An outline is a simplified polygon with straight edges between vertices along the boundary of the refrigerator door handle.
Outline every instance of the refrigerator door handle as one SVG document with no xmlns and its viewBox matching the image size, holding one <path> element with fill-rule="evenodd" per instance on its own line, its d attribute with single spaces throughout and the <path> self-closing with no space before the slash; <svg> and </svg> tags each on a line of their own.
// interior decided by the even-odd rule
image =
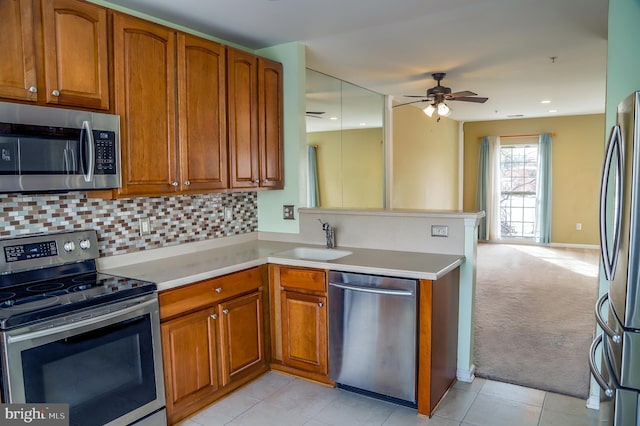
<svg viewBox="0 0 640 426">
<path fill-rule="evenodd" d="M 594 378 L 600 387 L 605 391 L 605 395 L 610 398 L 614 396 L 614 390 L 610 388 L 608 384 L 605 380 L 600 372 L 598 371 L 595 360 L 595 355 L 597 348 L 603 341 L 603 336 L 599 335 L 592 343 L 590 349 L 589 362 L 589 366 L 592 374 Z"/>
<path fill-rule="evenodd" d="M 605 278 L 609 281 L 614 279 L 620 243 L 620 232 L 622 215 L 623 165 L 621 142 L 621 133 L 620 126 L 616 125 L 612 129 L 607 148 L 601 181 L 599 209 L 600 241 L 601 256 L 602 256 Z M 610 175 L 613 166 L 614 177 L 614 185 L 613 224 L 612 235 L 608 235 L 607 221 L 608 217 L 607 212 L 607 203 Z M 611 236 L 612 240 L 608 240 Z"/>
<path fill-rule="evenodd" d="M 621 336 L 612 329 L 606 322 L 602 317 L 601 310 L 603 306 L 609 299 L 608 293 L 606 293 L 600 297 L 596 303 L 595 310 L 595 314 L 596 320 L 598 324 L 607 335 L 611 338 L 614 343 L 619 344 L 621 341 Z M 611 309 L 611 307 L 608 308 Z"/>
</svg>

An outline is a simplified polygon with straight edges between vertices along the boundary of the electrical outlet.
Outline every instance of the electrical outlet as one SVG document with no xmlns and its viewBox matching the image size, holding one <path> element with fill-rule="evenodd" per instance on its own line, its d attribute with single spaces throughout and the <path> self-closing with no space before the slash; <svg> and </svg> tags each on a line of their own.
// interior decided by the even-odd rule
<svg viewBox="0 0 640 426">
<path fill-rule="evenodd" d="M 438 237 L 448 237 L 448 226 L 446 225 L 432 225 L 431 228 L 431 236 Z"/>
<path fill-rule="evenodd" d="M 295 219 L 294 210 L 294 206 L 292 205 L 283 205 L 283 219 L 288 220 L 293 220 Z"/>
<path fill-rule="evenodd" d="M 150 228 L 150 223 L 149 218 L 145 217 L 141 218 L 139 218 L 139 235 L 142 236 L 148 235 L 151 233 Z"/>
<path fill-rule="evenodd" d="M 577 231 L 581 231 L 582 229 L 582 224 L 580 223 L 576 223 L 576 229 Z"/>
<path fill-rule="evenodd" d="M 233 219 L 233 209 L 230 207 L 225 207 L 224 210 L 224 216 L 225 220 L 229 220 L 229 221 Z"/>
</svg>

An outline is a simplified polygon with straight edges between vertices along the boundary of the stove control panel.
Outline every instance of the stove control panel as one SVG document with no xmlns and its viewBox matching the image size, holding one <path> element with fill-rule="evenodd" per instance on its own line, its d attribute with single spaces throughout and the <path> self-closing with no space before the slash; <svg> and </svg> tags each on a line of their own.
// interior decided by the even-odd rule
<svg viewBox="0 0 640 426">
<path fill-rule="evenodd" d="M 13 238 L 0 239 L 0 274 L 4 274 L 33 269 L 92 259 L 96 259 L 99 255 L 97 240 L 97 234 L 95 230 L 76 231 L 46 234 L 27 235 Z"/>
</svg>

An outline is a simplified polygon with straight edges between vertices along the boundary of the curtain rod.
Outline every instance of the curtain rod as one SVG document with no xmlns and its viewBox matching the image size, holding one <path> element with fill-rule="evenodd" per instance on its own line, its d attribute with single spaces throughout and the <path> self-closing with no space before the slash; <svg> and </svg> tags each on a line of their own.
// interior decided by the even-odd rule
<svg viewBox="0 0 640 426">
<path fill-rule="evenodd" d="M 506 135 L 502 135 L 498 136 L 502 139 L 505 138 L 514 138 L 531 137 L 535 137 L 540 136 L 540 133 L 534 133 L 530 134 L 526 134 Z M 550 136 L 555 137 L 556 136 L 556 132 L 552 132 Z M 477 138 L 479 139 L 477 140 L 482 140 L 482 136 L 481 136 Z"/>
</svg>

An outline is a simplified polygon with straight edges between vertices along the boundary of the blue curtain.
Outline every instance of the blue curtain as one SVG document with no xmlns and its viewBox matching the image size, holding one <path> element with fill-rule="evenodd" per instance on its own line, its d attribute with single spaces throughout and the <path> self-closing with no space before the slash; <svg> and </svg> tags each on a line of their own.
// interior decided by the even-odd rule
<svg viewBox="0 0 640 426">
<path fill-rule="evenodd" d="M 308 149 L 308 207 L 318 207 L 320 202 L 318 180 L 317 150 L 315 146 L 309 144 Z"/>
<path fill-rule="evenodd" d="M 476 210 L 481 211 L 487 211 L 487 206 L 489 197 L 488 193 L 491 189 L 489 185 L 489 172 L 490 168 L 489 159 L 489 142 L 487 136 L 483 136 L 480 147 L 478 167 L 478 174 L 476 196 Z M 479 227 L 479 231 L 478 240 L 488 240 L 486 219 L 486 216 L 480 220 Z"/>
<path fill-rule="evenodd" d="M 549 243 L 551 239 L 552 177 L 552 139 L 549 133 L 540 134 L 539 140 L 538 163 L 536 218 L 537 229 L 536 232 L 536 241 L 539 243 Z"/>
</svg>

